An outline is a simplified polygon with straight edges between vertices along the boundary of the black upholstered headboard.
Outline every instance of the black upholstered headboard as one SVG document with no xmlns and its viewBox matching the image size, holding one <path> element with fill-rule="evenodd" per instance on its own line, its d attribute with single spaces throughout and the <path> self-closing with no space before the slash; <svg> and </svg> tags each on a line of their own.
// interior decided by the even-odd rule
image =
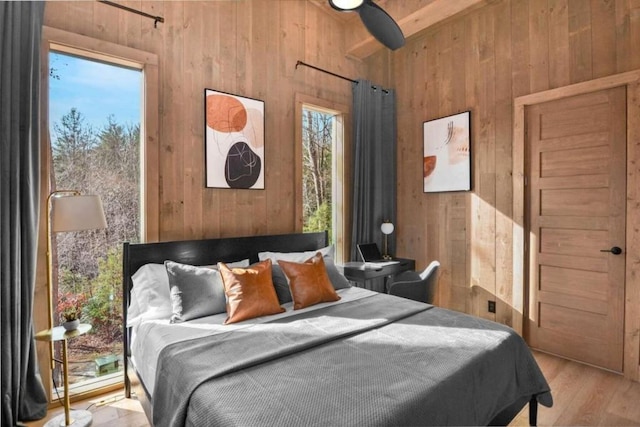
<svg viewBox="0 0 640 427">
<path fill-rule="evenodd" d="M 328 246 L 328 233 L 324 232 L 271 235 L 212 239 L 133 244 L 125 242 L 123 249 L 123 299 L 124 349 L 125 387 L 129 393 L 129 381 L 127 377 L 127 359 L 129 355 L 130 332 L 126 326 L 127 322 L 127 311 L 130 301 L 130 293 L 133 285 L 130 277 L 142 266 L 149 263 L 163 263 L 167 260 L 193 265 L 210 265 L 219 262 L 232 262 L 244 259 L 249 259 L 251 263 L 258 262 L 258 253 L 267 251 L 278 252 L 299 252 L 313 250 Z"/>
</svg>

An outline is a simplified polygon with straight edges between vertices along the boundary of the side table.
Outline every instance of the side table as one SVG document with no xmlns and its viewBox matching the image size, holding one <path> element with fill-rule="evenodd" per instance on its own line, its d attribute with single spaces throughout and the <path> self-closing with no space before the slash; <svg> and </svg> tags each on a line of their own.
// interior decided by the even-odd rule
<svg viewBox="0 0 640 427">
<path fill-rule="evenodd" d="M 367 281 L 377 278 L 385 278 L 385 289 L 382 290 L 386 293 L 386 278 L 405 271 L 415 270 L 415 260 L 402 258 L 393 258 L 393 260 L 399 262 L 392 264 L 375 265 L 375 263 L 353 262 L 348 262 L 341 266 L 343 274 L 348 280 L 360 283 L 366 288 Z"/>
<path fill-rule="evenodd" d="M 84 410 L 73 411 L 73 415 L 75 419 L 71 418 L 68 377 L 67 340 L 87 333 L 93 327 L 89 324 L 80 324 L 77 329 L 68 331 L 61 326 L 56 327 L 38 332 L 35 336 L 36 340 L 47 342 L 53 342 L 62 341 L 62 360 L 64 388 L 64 414 L 55 417 L 45 424 L 45 427 L 62 426 L 68 426 L 74 424 L 74 426 L 91 426 L 92 418 L 91 412 Z M 50 356 L 55 360 L 53 354 Z"/>
</svg>

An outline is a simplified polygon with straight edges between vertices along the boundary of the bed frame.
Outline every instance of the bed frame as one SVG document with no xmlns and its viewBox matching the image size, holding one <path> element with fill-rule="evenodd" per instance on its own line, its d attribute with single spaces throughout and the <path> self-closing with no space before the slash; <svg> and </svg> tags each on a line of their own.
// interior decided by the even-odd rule
<svg viewBox="0 0 640 427">
<path fill-rule="evenodd" d="M 232 262 L 248 258 L 252 264 L 258 261 L 258 253 L 266 251 L 281 252 L 299 252 L 319 249 L 328 245 L 328 232 L 324 232 L 287 234 L 180 241 L 134 244 L 125 242 L 123 248 L 123 322 L 124 328 L 123 339 L 125 356 L 123 361 L 124 369 L 125 396 L 130 399 L 132 390 L 141 402 L 147 416 L 151 421 L 151 395 L 140 380 L 130 359 L 131 355 L 130 343 L 131 335 L 131 329 L 126 327 L 127 321 L 127 310 L 130 303 L 131 290 L 133 286 L 131 276 L 142 266 L 149 263 L 164 263 L 165 259 L 192 265 L 210 265 L 219 261 Z"/>
<path fill-rule="evenodd" d="M 328 232 L 287 234 L 212 239 L 136 244 L 124 243 L 123 252 L 123 305 L 124 329 L 123 337 L 124 343 L 124 369 L 125 397 L 130 398 L 133 391 L 141 404 L 149 421 L 152 422 L 152 397 L 140 379 L 131 361 L 131 351 L 130 347 L 131 331 L 127 326 L 127 314 L 132 286 L 131 276 L 142 266 L 149 263 L 163 263 L 168 260 L 194 265 L 210 265 L 218 261 L 231 262 L 249 258 L 251 263 L 258 262 L 258 253 L 266 251 L 281 252 L 298 252 L 314 250 L 328 245 Z M 512 404 L 493 419 L 490 425 L 507 425 L 529 403 L 529 422 L 532 426 L 537 424 L 537 401 L 535 396 L 523 398 Z"/>
</svg>

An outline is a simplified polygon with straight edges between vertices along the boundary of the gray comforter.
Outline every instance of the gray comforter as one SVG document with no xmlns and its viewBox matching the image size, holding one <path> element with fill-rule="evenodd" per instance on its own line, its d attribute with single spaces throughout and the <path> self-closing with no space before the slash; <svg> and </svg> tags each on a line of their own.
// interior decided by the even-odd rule
<svg viewBox="0 0 640 427">
<path fill-rule="evenodd" d="M 505 326 L 470 316 L 387 295 L 377 294 L 366 298 L 223 334 L 169 345 L 160 352 L 153 401 L 153 421 L 156 426 L 285 426 L 462 425 L 485 425 L 510 404 L 522 397 L 537 395 L 540 403 L 551 407 L 552 401 L 548 385 L 522 338 Z"/>
</svg>

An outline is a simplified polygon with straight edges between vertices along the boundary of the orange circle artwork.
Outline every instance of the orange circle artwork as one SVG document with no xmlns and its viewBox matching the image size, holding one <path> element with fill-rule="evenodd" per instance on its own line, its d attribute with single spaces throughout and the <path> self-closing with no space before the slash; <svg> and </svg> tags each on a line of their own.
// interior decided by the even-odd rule
<svg viewBox="0 0 640 427">
<path fill-rule="evenodd" d="M 434 170 L 436 166 L 436 162 L 437 158 L 436 156 L 425 156 L 423 159 L 423 177 L 425 178 L 429 176 Z"/>
<path fill-rule="evenodd" d="M 243 104 L 234 97 L 223 95 L 207 95 L 207 111 L 206 118 L 208 126 L 216 131 L 225 133 L 242 131 L 245 127 L 247 123 L 247 112 Z"/>
</svg>

